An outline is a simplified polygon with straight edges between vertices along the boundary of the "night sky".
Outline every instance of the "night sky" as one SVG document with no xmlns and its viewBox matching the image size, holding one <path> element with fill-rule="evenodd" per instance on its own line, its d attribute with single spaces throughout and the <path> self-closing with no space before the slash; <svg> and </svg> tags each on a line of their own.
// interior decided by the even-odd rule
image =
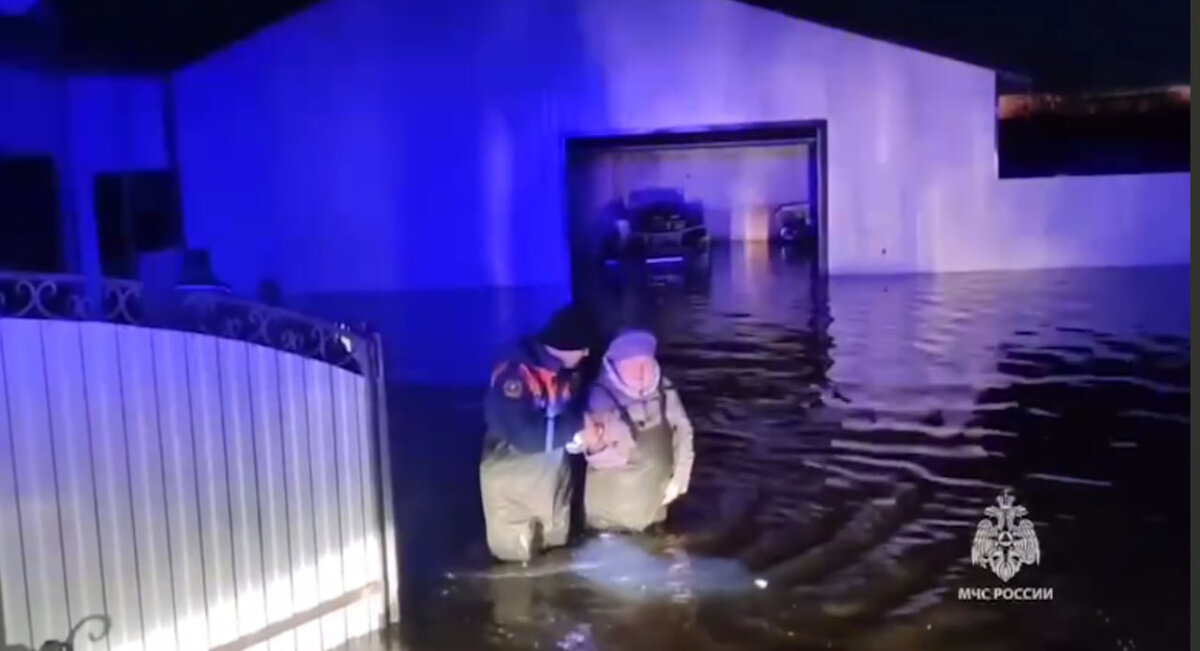
<svg viewBox="0 0 1200 651">
<path fill-rule="evenodd" d="M 1187 0 L 743 0 L 812 21 L 967 61 L 1028 76 L 1037 90 L 1070 91 L 1136 87 L 1189 82 L 1190 8 Z"/>
<path fill-rule="evenodd" d="M 1189 79 L 1190 11 L 1187 0 L 740 0 L 800 18 L 1029 77 L 1035 90 L 1069 91 L 1094 90 L 1186 83 Z M 22 48 L 21 42 L 59 49 L 73 64 L 105 62 L 132 69 L 170 70 L 213 52 L 271 22 L 314 3 L 309 0 L 43 0 L 30 18 L 0 18 L 0 59 Z M 40 39 L 29 30 L 42 30 Z"/>
</svg>

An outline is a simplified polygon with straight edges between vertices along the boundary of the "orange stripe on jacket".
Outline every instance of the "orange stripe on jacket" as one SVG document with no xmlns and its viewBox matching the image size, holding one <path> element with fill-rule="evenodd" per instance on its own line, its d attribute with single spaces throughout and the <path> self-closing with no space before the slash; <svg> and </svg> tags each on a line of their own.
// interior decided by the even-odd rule
<svg viewBox="0 0 1200 651">
<path fill-rule="evenodd" d="M 543 399 L 543 388 L 551 394 L 544 399 L 552 402 L 569 399 L 571 392 L 570 383 L 559 384 L 555 373 L 546 369 L 535 367 L 531 367 L 525 364 L 516 364 L 524 385 L 534 398 L 539 400 Z M 510 368 L 510 362 L 503 362 L 495 366 L 491 375 L 491 386 L 496 386 L 500 376 Z"/>
<path fill-rule="evenodd" d="M 570 384 L 559 382 L 556 373 L 547 369 L 521 364 L 520 369 L 525 383 L 536 399 L 545 399 L 550 403 L 564 401 L 570 396 Z M 549 396 L 543 396 L 543 391 L 548 392 Z"/>
</svg>

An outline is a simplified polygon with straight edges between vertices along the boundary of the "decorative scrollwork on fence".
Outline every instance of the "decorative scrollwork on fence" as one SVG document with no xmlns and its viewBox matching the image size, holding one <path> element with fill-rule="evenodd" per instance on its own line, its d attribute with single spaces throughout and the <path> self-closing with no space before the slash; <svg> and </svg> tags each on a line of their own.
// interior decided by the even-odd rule
<svg viewBox="0 0 1200 651">
<path fill-rule="evenodd" d="M 100 630 L 87 633 L 88 640 L 93 643 L 99 642 L 105 639 L 111 630 L 111 619 L 106 615 L 96 614 L 85 617 L 71 627 L 65 640 L 48 640 L 41 645 L 38 651 L 74 651 L 76 647 L 76 637 L 87 624 L 95 622 L 101 626 Z"/>
<path fill-rule="evenodd" d="M 0 314 L 13 317 L 26 318 L 85 319 L 88 310 L 82 284 L 78 279 L 66 276 L 5 276 L 0 279 Z"/>
<path fill-rule="evenodd" d="M 146 304 L 141 284 L 135 281 L 107 279 L 93 291 L 84 279 L 76 276 L 0 274 L 0 317 L 67 320 L 96 320 L 121 324 L 171 328 L 250 342 L 319 360 L 359 373 L 368 373 L 374 342 L 365 326 L 355 327 L 331 323 L 284 309 L 234 297 L 219 291 L 177 291 Z"/>
<path fill-rule="evenodd" d="M 348 326 L 331 324 L 297 313 L 219 294 L 205 292 L 188 294 L 182 297 L 181 305 L 192 330 L 206 334 L 256 343 L 316 359 L 358 372 L 367 370 L 365 353 L 371 344 L 362 329 L 353 329 Z"/>
<path fill-rule="evenodd" d="M 106 280 L 103 286 L 103 311 L 105 319 L 110 322 L 128 324 L 139 324 L 141 309 L 141 286 L 138 282 L 119 280 Z"/>
</svg>

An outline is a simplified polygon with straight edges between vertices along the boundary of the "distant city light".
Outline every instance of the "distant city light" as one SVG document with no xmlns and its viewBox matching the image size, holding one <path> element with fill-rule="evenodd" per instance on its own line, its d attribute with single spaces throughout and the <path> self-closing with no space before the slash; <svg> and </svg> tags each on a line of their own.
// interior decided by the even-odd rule
<svg viewBox="0 0 1200 651">
<path fill-rule="evenodd" d="M 1049 93 L 1035 94 L 1004 94 L 997 98 L 997 117 L 1002 120 L 1034 117 L 1038 115 L 1118 115 L 1145 114 L 1190 105 L 1190 85 L 1178 85 L 1174 86 L 1071 95 Z"/>
</svg>

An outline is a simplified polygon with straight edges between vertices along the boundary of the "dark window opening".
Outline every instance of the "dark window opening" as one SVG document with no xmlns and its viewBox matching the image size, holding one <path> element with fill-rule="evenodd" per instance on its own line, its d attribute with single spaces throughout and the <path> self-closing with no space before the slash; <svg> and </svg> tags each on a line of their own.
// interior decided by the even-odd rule
<svg viewBox="0 0 1200 651">
<path fill-rule="evenodd" d="M 65 257 L 56 162 L 49 156 L 0 158 L 0 270 L 29 272 L 60 273 L 64 271 Z"/>
<path fill-rule="evenodd" d="M 147 171 L 102 173 L 95 177 L 94 186 L 95 215 L 99 238 L 102 271 L 105 276 L 117 278 L 138 278 L 141 254 L 183 247 L 184 237 L 177 178 L 171 171 Z"/>
<path fill-rule="evenodd" d="M 1183 172 L 1190 172 L 1190 88 L 1185 86 L 1116 93 L 1081 95 L 1038 94 L 1008 91 L 998 85 L 996 141 L 1000 178 L 1007 178 Z"/>
</svg>

